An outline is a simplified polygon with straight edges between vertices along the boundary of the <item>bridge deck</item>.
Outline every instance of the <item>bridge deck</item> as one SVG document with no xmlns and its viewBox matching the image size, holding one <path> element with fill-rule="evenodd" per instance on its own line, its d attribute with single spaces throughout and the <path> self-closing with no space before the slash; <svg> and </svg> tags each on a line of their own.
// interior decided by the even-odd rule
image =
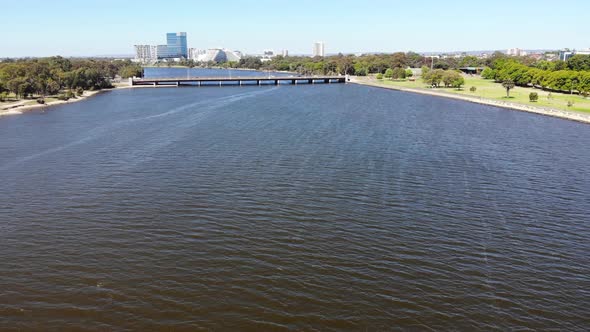
<svg viewBox="0 0 590 332">
<path fill-rule="evenodd" d="M 237 76 L 235 77 L 186 77 L 164 78 L 151 78 L 131 79 L 130 81 L 132 85 L 180 85 L 183 83 L 194 83 L 215 82 L 220 84 L 223 82 L 232 82 L 240 84 L 244 82 L 255 82 L 259 85 L 263 82 L 267 82 L 271 81 L 275 84 L 282 82 L 289 82 L 293 84 L 297 84 L 301 81 L 308 83 L 314 83 L 318 81 L 325 83 L 346 83 L 346 76 Z"/>
</svg>

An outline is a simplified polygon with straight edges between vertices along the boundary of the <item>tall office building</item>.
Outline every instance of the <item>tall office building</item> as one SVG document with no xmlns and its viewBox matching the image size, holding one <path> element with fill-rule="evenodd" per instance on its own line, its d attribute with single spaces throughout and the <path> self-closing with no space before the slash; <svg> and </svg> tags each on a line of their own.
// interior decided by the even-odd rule
<svg viewBox="0 0 590 332">
<path fill-rule="evenodd" d="M 168 52 L 167 57 L 172 58 L 188 58 L 187 36 L 185 32 L 179 32 L 177 33 L 167 33 L 167 44 Z"/>
<path fill-rule="evenodd" d="M 325 56 L 324 42 L 315 42 L 313 46 L 313 53 L 312 53 L 314 57 L 318 56 L 323 57 Z"/>
</svg>

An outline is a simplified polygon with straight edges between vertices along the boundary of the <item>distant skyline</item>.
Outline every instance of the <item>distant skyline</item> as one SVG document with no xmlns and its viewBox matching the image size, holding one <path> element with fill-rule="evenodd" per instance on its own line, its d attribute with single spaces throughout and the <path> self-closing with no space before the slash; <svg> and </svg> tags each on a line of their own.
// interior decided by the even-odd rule
<svg viewBox="0 0 590 332">
<path fill-rule="evenodd" d="M 192 48 L 208 48 L 223 47 L 251 54 L 262 53 L 264 49 L 289 50 L 289 54 L 311 54 L 314 41 L 324 41 L 326 54 L 339 53 L 414 51 L 419 52 L 467 51 L 476 50 L 505 50 L 509 48 L 533 49 L 590 48 L 590 37 L 584 33 L 588 28 L 587 15 L 590 10 L 590 2 L 579 0 L 568 1 L 562 5 L 547 0 L 499 1 L 461 1 L 457 0 L 437 1 L 424 0 L 419 3 L 392 0 L 356 1 L 313 1 L 309 0 L 287 1 L 258 0 L 254 1 L 228 0 L 222 3 L 187 1 L 120 1 L 110 0 L 81 2 L 69 0 L 56 2 L 35 0 L 31 1 L 2 1 L 3 18 L 0 24 L 4 32 L 0 47 L 0 57 L 49 56 L 55 55 L 72 56 L 131 55 L 135 44 L 164 44 L 167 32 L 187 32 L 188 46 Z"/>
</svg>

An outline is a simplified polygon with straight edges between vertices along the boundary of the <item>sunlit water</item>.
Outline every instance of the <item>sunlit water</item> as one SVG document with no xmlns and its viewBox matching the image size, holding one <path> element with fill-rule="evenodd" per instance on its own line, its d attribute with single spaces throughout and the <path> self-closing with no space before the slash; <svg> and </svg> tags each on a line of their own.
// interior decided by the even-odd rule
<svg viewBox="0 0 590 332">
<path fill-rule="evenodd" d="M 0 330 L 198 330 L 349 330 L 353 331 L 414 330 L 589 330 L 590 297 L 590 126 L 578 123 L 468 103 L 346 84 L 309 86 L 148 88 L 111 91 L 85 101 L 0 119 Z"/>
</svg>

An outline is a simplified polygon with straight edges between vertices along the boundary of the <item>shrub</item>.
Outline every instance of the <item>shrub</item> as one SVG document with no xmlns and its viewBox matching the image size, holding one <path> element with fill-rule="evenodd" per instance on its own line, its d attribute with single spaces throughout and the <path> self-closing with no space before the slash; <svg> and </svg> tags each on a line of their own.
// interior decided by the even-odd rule
<svg viewBox="0 0 590 332">
<path fill-rule="evenodd" d="M 379 80 L 383 79 L 383 74 L 379 73 L 376 75 L 376 79 L 381 79 Z"/>
<path fill-rule="evenodd" d="M 574 106 L 574 101 L 570 100 L 568 101 L 567 102 L 567 107 L 571 107 Z"/>
<path fill-rule="evenodd" d="M 538 93 L 534 92 L 532 92 L 529 94 L 529 98 L 530 102 L 537 102 L 538 100 Z"/>
<path fill-rule="evenodd" d="M 385 72 L 384 77 L 387 78 L 392 78 L 393 74 L 393 70 L 390 68 L 388 68 Z"/>
<path fill-rule="evenodd" d="M 39 98 L 36 100 L 38 104 L 45 104 L 45 102 L 44 98 Z"/>
<path fill-rule="evenodd" d="M 2 102 L 8 99 L 8 93 L 4 91 L 5 92 L 1 92 L 0 95 L 0 102 Z"/>
<path fill-rule="evenodd" d="M 551 92 L 549 92 L 547 96 L 548 101 L 549 100 L 552 100 L 553 98 L 553 96 Z"/>
<path fill-rule="evenodd" d="M 76 90 L 76 95 L 78 96 L 82 96 L 84 92 L 84 89 L 82 87 L 78 87 Z"/>
<path fill-rule="evenodd" d="M 69 98 L 65 95 L 67 94 L 62 94 L 64 93 L 60 94 L 57 97 L 58 100 L 67 101 Z"/>
<path fill-rule="evenodd" d="M 412 70 L 408 68 L 407 70 L 406 68 L 405 75 L 408 78 L 413 76 L 413 72 Z"/>
<path fill-rule="evenodd" d="M 470 92 L 472 92 L 472 93 L 476 92 L 477 88 L 475 86 L 471 86 L 473 87 L 470 87 Z"/>
<path fill-rule="evenodd" d="M 67 90 L 69 91 L 66 91 L 65 95 L 68 99 L 72 98 L 76 98 L 76 97 L 73 91 L 71 90 Z"/>
</svg>

